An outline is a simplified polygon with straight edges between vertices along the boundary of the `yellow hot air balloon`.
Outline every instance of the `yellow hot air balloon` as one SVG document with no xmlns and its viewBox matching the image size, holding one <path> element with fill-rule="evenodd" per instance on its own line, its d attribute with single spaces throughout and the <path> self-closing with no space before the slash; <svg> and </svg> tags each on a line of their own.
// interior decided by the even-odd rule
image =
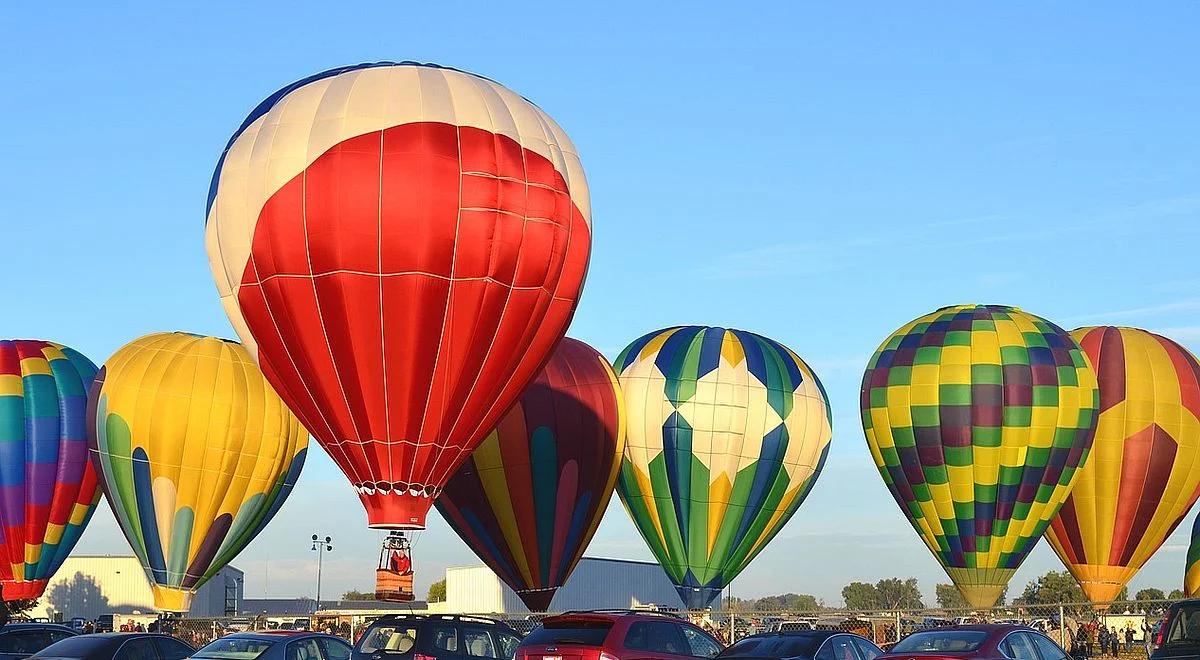
<svg viewBox="0 0 1200 660">
<path fill-rule="evenodd" d="M 1105 326 L 1076 329 L 1072 334 L 1088 356 L 1099 378 L 1100 413 L 1091 457 L 1081 470 L 1076 486 L 1048 530 L 1046 538 L 1093 603 L 1100 607 L 1107 606 L 1175 529 L 1200 495 L 1200 365 L 1192 354 L 1170 339 L 1139 329 Z"/>
<path fill-rule="evenodd" d="M 122 529 L 150 579 L 157 609 L 185 613 L 196 590 L 235 556 L 268 524 L 294 486 L 304 461 L 308 434 L 267 382 L 247 351 L 237 342 L 182 333 L 163 333 L 144 336 L 119 349 L 99 371 L 88 398 L 88 425 L 90 452 L 106 497 Z"/>
</svg>

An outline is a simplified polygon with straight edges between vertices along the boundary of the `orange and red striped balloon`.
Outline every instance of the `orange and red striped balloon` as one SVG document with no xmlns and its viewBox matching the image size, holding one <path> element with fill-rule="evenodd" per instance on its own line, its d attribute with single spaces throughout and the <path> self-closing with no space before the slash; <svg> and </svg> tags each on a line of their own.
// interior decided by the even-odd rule
<svg viewBox="0 0 1200 660">
<path fill-rule="evenodd" d="M 1079 341 L 1098 375 L 1101 408 L 1093 449 L 1071 494 L 1046 533 L 1053 548 L 1079 582 L 1092 603 L 1102 607 L 1110 603 L 1177 526 L 1200 495 L 1200 365 L 1191 353 L 1170 339 L 1139 329 L 1102 326 L 1076 329 L 1071 335 Z"/>
</svg>

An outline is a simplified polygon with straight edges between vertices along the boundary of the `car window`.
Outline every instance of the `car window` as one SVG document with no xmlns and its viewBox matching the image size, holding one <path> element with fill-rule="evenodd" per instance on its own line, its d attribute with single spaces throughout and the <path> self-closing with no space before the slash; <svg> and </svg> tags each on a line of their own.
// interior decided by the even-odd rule
<svg viewBox="0 0 1200 660">
<path fill-rule="evenodd" d="M 1045 636 L 1040 634 L 1026 634 L 1032 639 L 1041 656 L 1041 660 L 1066 660 L 1067 654 L 1056 644 Z"/>
<path fill-rule="evenodd" d="M 822 645 L 816 656 L 816 660 L 861 660 L 858 655 L 851 637 L 847 635 L 835 635 L 826 640 Z"/>
<path fill-rule="evenodd" d="M 971 630 L 931 630 L 910 634 L 891 648 L 889 652 L 915 654 L 935 652 L 953 652 L 964 653 L 977 651 L 987 637 L 987 632 Z"/>
<path fill-rule="evenodd" d="M 515 656 L 515 652 L 521 641 L 518 637 L 502 631 L 493 631 L 496 638 L 500 657 L 506 660 L 512 660 Z"/>
<path fill-rule="evenodd" d="M 686 625 L 682 625 L 681 628 L 686 641 L 688 643 L 690 651 L 689 655 L 702 658 L 713 658 L 720 653 L 720 646 L 711 638 L 706 634 L 691 626 Z"/>
<path fill-rule="evenodd" d="M 153 639 L 163 660 L 182 660 L 189 657 L 195 652 L 191 647 L 176 639 L 168 637 L 158 637 Z"/>
<path fill-rule="evenodd" d="M 1191 605 L 1187 606 L 1180 605 L 1171 620 L 1166 638 L 1167 643 L 1182 641 L 1200 641 L 1200 606 Z"/>
<path fill-rule="evenodd" d="M 546 621 L 527 635 L 522 642 L 527 645 L 550 645 L 567 643 L 594 646 L 603 645 L 612 627 L 612 623 L 607 621 L 588 621 L 576 619 L 555 620 Z"/>
<path fill-rule="evenodd" d="M 328 637 L 324 637 L 317 640 L 323 656 L 324 660 L 348 660 L 351 655 L 352 649 L 349 644 L 339 639 Z"/>
<path fill-rule="evenodd" d="M 115 655 L 113 660 L 159 660 L 157 651 L 152 638 L 141 637 L 125 641 Z"/>
<path fill-rule="evenodd" d="M 361 639 L 358 646 L 360 652 L 367 654 L 373 653 L 377 650 L 405 653 L 412 649 L 418 637 L 418 632 L 416 627 L 406 623 L 377 624 L 371 626 Z"/>
<path fill-rule="evenodd" d="M 1033 640 L 1025 633 L 1018 632 L 1010 634 L 1003 640 L 1000 646 L 1001 653 L 1014 660 L 1040 660 Z"/>
<path fill-rule="evenodd" d="M 456 627 L 452 625 L 443 623 L 433 623 L 427 627 L 425 631 L 431 650 L 453 653 L 459 653 L 459 647 L 458 632 Z"/>
<path fill-rule="evenodd" d="M 285 660 L 321 660 L 321 653 L 315 639 L 309 638 L 292 641 L 287 644 L 285 651 Z"/>
<path fill-rule="evenodd" d="M 49 631 L 50 638 L 50 642 L 53 643 L 75 636 L 73 633 L 69 633 L 65 631 L 55 630 Z"/>
<path fill-rule="evenodd" d="M 690 649 L 679 628 L 675 623 L 666 621 L 639 621 L 630 625 L 625 637 L 624 644 L 627 649 L 679 655 L 691 655 Z"/>
<path fill-rule="evenodd" d="M 874 644 L 866 639 L 858 637 L 851 638 L 863 660 L 874 660 L 884 652 Z"/>
<path fill-rule="evenodd" d="M 462 652 L 469 656 L 479 658 L 497 658 L 490 635 L 485 629 L 472 626 L 462 626 L 461 631 Z"/>
<path fill-rule="evenodd" d="M 15 631 L 0 636 L 0 653 L 19 654 L 34 654 L 49 645 L 49 636 L 43 631 Z"/>
</svg>

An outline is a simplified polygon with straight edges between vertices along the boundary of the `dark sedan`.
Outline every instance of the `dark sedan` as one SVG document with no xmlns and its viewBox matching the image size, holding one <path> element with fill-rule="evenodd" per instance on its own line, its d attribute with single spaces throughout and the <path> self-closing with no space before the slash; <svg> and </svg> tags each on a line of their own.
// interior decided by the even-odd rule
<svg viewBox="0 0 1200 660">
<path fill-rule="evenodd" d="M 237 633 L 223 637 L 203 647 L 192 655 L 193 660 L 349 660 L 353 648 L 342 639 L 331 635 L 301 631 L 270 631 Z"/>
<path fill-rule="evenodd" d="M 50 645 L 32 657 L 40 659 L 71 660 L 184 660 L 195 652 L 194 648 L 180 640 L 167 635 L 147 633 L 100 633 L 77 636 L 62 640 Z"/>
<path fill-rule="evenodd" d="M 1069 655 L 1056 643 L 1038 631 L 1025 626 L 1009 624 L 981 624 L 977 625 L 954 626 L 916 632 L 906 637 L 891 647 L 882 660 L 942 660 L 948 658 L 978 660 L 1069 660 Z"/>
<path fill-rule="evenodd" d="M 717 657 L 744 660 L 874 660 L 883 653 L 873 642 L 858 635 L 839 631 L 819 630 L 798 630 L 758 634 L 743 638 L 721 652 Z"/>
</svg>

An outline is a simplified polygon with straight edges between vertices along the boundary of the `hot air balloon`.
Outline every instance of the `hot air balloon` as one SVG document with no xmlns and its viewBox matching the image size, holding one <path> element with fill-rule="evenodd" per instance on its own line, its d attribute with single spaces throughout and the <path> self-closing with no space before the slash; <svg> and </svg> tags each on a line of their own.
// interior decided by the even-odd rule
<svg viewBox="0 0 1200 660">
<path fill-rule="evenodd" d="M 597 528 L 612 495 L 624 446 L 624 417 L 617 379 L 606 359 L 584 342 L 564 337 L 543 369 L 497 426 L 452 477 L 436 504 L 443 516 L 480 558 L 515 591 L 530 610 L 544 612 L 579 560 Z"/>
<path fill-rule="evenodd" d="M 294 487 L 305 458 L 308 434 L 271 388 L 243 346 L 231 341 L 182 333 L 158 333 L 139 338 L 119 349 L 102 367 L 89 392 L 87 427 L 91 458 L 112 511 L 150 580 L 157 609 L 185 613 L 195 592 L 253 540 L 271 520 Z"/>
<path fill-rule="evenodd" d="M 1200 515 L 1193 524 L 1191 540 L 1187 554 L 1184 585 L 1184 592 L 1187 598 L 1194 598 L 1200 596 Z"/>
<path fill-rule="evenodd" d="M 1094 605 L 1105 608 L 1175 529 L 1200 495 L 1200 366 L 1193 355 L 1172 340 L 1140 329 L 1103 326 L 1077 329 L 1071 333 L 1085 351 L 1098 376 L 1100 401 L 1099 415 L 1091 457 L 1080 471 L 1077 484 L 1047 531 L 1047 539 Z"/>
<path fill-rule="evenodd" d="M 96 372 L 96 366 L 79 352 L 59 344 L 37 340 L 0 340 L 0 593 L 5 601 L 37 598 L 76 544 L 92 515 L 99 498 L 96 475 L 87 459 L 87 441 L 84 429 L 88 387 Z"/>
<path fill-rule="evenodd" d="M 615 362 L 629 418 L 627 443 L 616 488 L 630 516 L 689 609 L 703 609 L 772 540 L 808 495 L 822 469 L 833 433 L 828 399 L 814 372 L 796 354 L 782 344 L 749 332 L 716 327 L 682 326 L 649 333 L 627 346 Z"/>
<path fill-rule="evenodd" d="M 591 239 L 588 189 L 576 150 L 558 125 L 536 105 L 487 78 L 435 65 L 384 62 L 333 69 L 288 85 L 258 105 L 230 140 L 213 175 L 207 206 L 206 245 L 222 302 L 231 322 L 277 391 L 348 477 L 364 505 L 371 528 L 423 529 L 426 513 L 447 480 L 519 396 L 561 338 L 573 314 L 587 268 Z"/>
<path fill-rule="evenodd" d="M 1015 308 L 992 305 L 962 305 L 943 308 L 912 321 L 893 333 L 874 354 L 864 375 L 861 393 L 861 413 L 866 440 L 880 473 L 900 508 L 972 607 L 992 607 L 1067 496 L 1091 447 L 1099 398 L 1095 374 L 1075 340 L 1055 324 Z"/>
</svg>

